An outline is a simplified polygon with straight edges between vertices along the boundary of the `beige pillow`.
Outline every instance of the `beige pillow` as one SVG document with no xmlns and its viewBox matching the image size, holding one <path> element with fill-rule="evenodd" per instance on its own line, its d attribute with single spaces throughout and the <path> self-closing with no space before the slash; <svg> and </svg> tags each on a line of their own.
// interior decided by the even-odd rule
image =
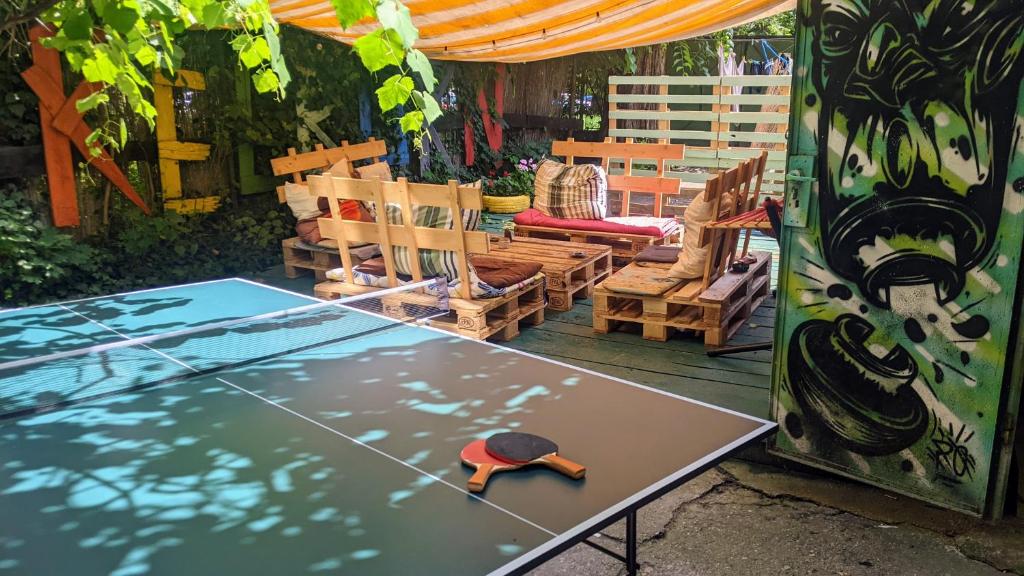
<svg viewBox="0 0 1024 576">
<path fill-rule="evenodd" d="M 711 221 L 714 215 L 714 202 L 705 201 L 705 194 L 703 190 L 687 207 L 684 216 L 684 232 L 682 242 L 682 249 L 675 264 L 669 269 L 668 277 L 689 279 L 703 277 L 709 246 L 700 247 L 700 234 L 702 226 Z M 722 202 L 726 205 L 731 199 L 731 195 L 723 195 Z"/>
<path fill-rule="evenodd" d="M 388 162 L 377 162 L 375 163 L 355 169 L 357 177 L 361 179 L 371 179 L 378 178 L 383 181 L 394 181 Z"/>
<path fill-rule="evenodd" d="M 286 202 L 291 210 L 296 219 L 300 221 L 318 217 L 322 213 L 317 206 L 317 199 L 310 194 L 308 186 L 304 184 L 298 184 L 288 181 L 285 185 L 285 194 Z"/>
<path fill-rule="evenodd" d="M 607 178 L 603 167 L 585 164 L 570 166 L 545 158 L 538 166 L 535 176 L 535 190 L 534 207 L 544 214 L 553 217 L 567 219 L 605 219 L 607 204 Z"/>
</svg>

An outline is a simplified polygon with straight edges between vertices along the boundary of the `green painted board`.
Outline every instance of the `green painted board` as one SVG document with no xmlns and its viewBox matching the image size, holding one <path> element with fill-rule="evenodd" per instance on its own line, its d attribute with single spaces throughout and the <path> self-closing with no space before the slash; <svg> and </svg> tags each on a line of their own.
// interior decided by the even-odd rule
<svg viewBox="0 0 1024 576">
<path fill-rule="evenodd" d="M 1024 41 L 1020 0 L 994 0 L 981 4 L 954 0 L 935 10 L 933 4 L 800 0 L 789 166 L 812 165 L 818 179 L 806 202 L 796 206 L 794 190 L 787 192 L 787 220 L 806 212 L 807 226 L 785 228 L 773 381 L 772 415 L 781 426 L 772 450 L 784 456 L 943 506 L 976 515 L 998 515 L 1006 478 L 1006 428 L 1015 421 L 1020 380 L 1009 378 L 1022 360 L 1006 352 L 1021 349 L 1013 336 L 1021 317 L 1017 305 L 1024 224 L 1024 58 L 1002 57 Z"/>
</svg>

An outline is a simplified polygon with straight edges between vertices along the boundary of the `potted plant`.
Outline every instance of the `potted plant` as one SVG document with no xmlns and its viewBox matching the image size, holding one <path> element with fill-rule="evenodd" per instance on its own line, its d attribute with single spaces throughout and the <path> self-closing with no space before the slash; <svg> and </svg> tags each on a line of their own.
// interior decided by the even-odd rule
<svg viewBox="0 0 1024 576">
<path fill-rule="evenodd" d="M 530 207 L 534 186 L 534 172 L 536 168 L 536 162 L 531 158 L 524 158 L 516 162 L 512 170 L 504 170 L 500 174 L 496 171 L 492 171 L 489 178 L 485 179 L 483 183 L 483 205 L 485 210 L 495 213 L 515 213 L 520 212 Z"/>
</svg>

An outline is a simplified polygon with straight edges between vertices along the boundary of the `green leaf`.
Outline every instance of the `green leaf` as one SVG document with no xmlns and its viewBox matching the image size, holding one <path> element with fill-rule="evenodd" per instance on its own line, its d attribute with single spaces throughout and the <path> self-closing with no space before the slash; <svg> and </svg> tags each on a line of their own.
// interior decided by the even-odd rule
<svg viewBox="0 0 1024 576">
<path fill-rule="evenodd" d="M 117 80 L 119 69 L 104 52 L 96 52 L 93 58 L 85 61 L 82 67 L 82 74 L 89 82 L 101 82 L 107 84 L 114 84 Z"/>
<path fill-rule="evenodd" d="M 384 28 L 396 31 L 401 38 L 404 48 L 411 48 L 420 35 L 412 21 L 409 9 L 399 0 L 381 0 L 376 8 L 376 17 Z"/>
<path fill-rule="evenodd" d="M 119 142 L 122 149 L 126 145 L 128 138 L 128 133 L 127 126 L 125 121 L 122 117 L 119 122 Z"/>
<path fill-rule="evenodd" d="M 109 102 L 109 95 L 103 92 L 96 92 L 88 96 L 79 100 L 75 104 L 77 112 L 83 113 L 96 108 L 100 105 Z"/>
<path fill-rule="evenodd" d="M 63 20 L 61 30 L 69 39 L 76 40 L 90 40 L 93 30 L 93 21 L 88 9 L 78 8 L 72 12 L 68 13 Z"/>
<path fill-rule="evenodd" d="M 266 40 L 262 37 L 256 37 L 253 41 L 248 44 L 239 54 L 241 60 L 247 68 L 255 68 L 260 66 L 264 61 L 269 60 L 270 54 L 270 50 Z"/>
<path fill-rule="evenodd" d="M 374 4 L 369 0 L 331 0 L 331 3 L 335 10 L 339 22 L 343 28 L 347 28 L 365 18 L 374 17 Z"/>
<path fill-rule="evenodd" d="M 438 103 L 432 95 L 427 93 L 423 93 L 422 98 L 423 102 L 420 106 L 425 115 L 426 121 L 428 124 L 433 122 L 437 119 L 442 116 L 443 113 Z"/>
<path fill-rule="evenodd" d="M 419 75 L 427 92 L 433 92 L 437 82 L 432 66 L 428 58 L 420 50 L 412 49 L 407 52 L 406 61 L 410 69 Z"/>
<path fill-rule="evenodd" d="M 403 132 L 419 132 L 422 127 L 424 120 L 424 114 L 419 111 L 411 111 L 402 116 L 400 120 L 400 127 Z"/>
<path fill-rule="evenodd" d="M 102 14 L 104 22 L 109 25 L 116 31 L 121 34 L 126 34 L 133 29 L 140 16 L 138 6 L 135 2 L 125 2 L 123 3 L 116 3 L 106 4 Z"/>
<path fill-rule="evenodd" d="M 202 11 L 202 16 L 201 20 L 204 27 L 208 29 L 217 28 L 228 24 L 225 11 L 225 5 L 220 2 L 211 2 L 204 7 Z"/>
<path fill-rule="evenodd" d="M 157 58 L 157 52 L 152 46 L 145 44 L 134 51 L 134 58 L 143 66 L 149 66 L 155 62 Z"/>
<path fill-rule="evenodd" d="M 381 110 L 386 112 L 404 103 L 409 99 L 414 87 L 414 83 L 412 79 L 407 76 L 396 74 L 384 81 L 383 85 L 379 88 L 376 91 Z"/>
<path fill-rule="evenodd" d="M 256 90 L 260 93 L 264 93 L 273 92 L 277 90 L 279 86 L 279 81 L 277 76 L 271 69 L 265 69 L 254 75 L 253 79 Z"/>
<path fill-rule="evenodd" d="M 397 66 L 401 65 L 405 55 L 401 40 L 397 32 L 389 29 L 379 28 L 373 32 L 365 35 L 356 40 L 353 45 L 363 64 L 371 72 L 375 72 L 392 65 Z"/>
</svg>

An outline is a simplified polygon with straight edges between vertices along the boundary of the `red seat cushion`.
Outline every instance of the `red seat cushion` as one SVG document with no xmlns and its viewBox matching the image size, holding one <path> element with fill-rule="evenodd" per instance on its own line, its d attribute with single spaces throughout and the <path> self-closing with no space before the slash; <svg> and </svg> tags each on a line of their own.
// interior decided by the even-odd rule
<svg viewBox="0 0 1024 576">
<path fill-rule="evenodd" d="M 573 230 L 598 232 L 603 233 L 640 235 L 661 238 L 674 233 L 679 227 L 677 222 L 670 218 L 657 218 L 641 216 L 613 218 L 607 218 L 603 220 L 575 219 L 565 219 L 548 216 L 536 209 L 531 208 L 517 214 L 513 219 L 516 224 Z"/>
</svg>

